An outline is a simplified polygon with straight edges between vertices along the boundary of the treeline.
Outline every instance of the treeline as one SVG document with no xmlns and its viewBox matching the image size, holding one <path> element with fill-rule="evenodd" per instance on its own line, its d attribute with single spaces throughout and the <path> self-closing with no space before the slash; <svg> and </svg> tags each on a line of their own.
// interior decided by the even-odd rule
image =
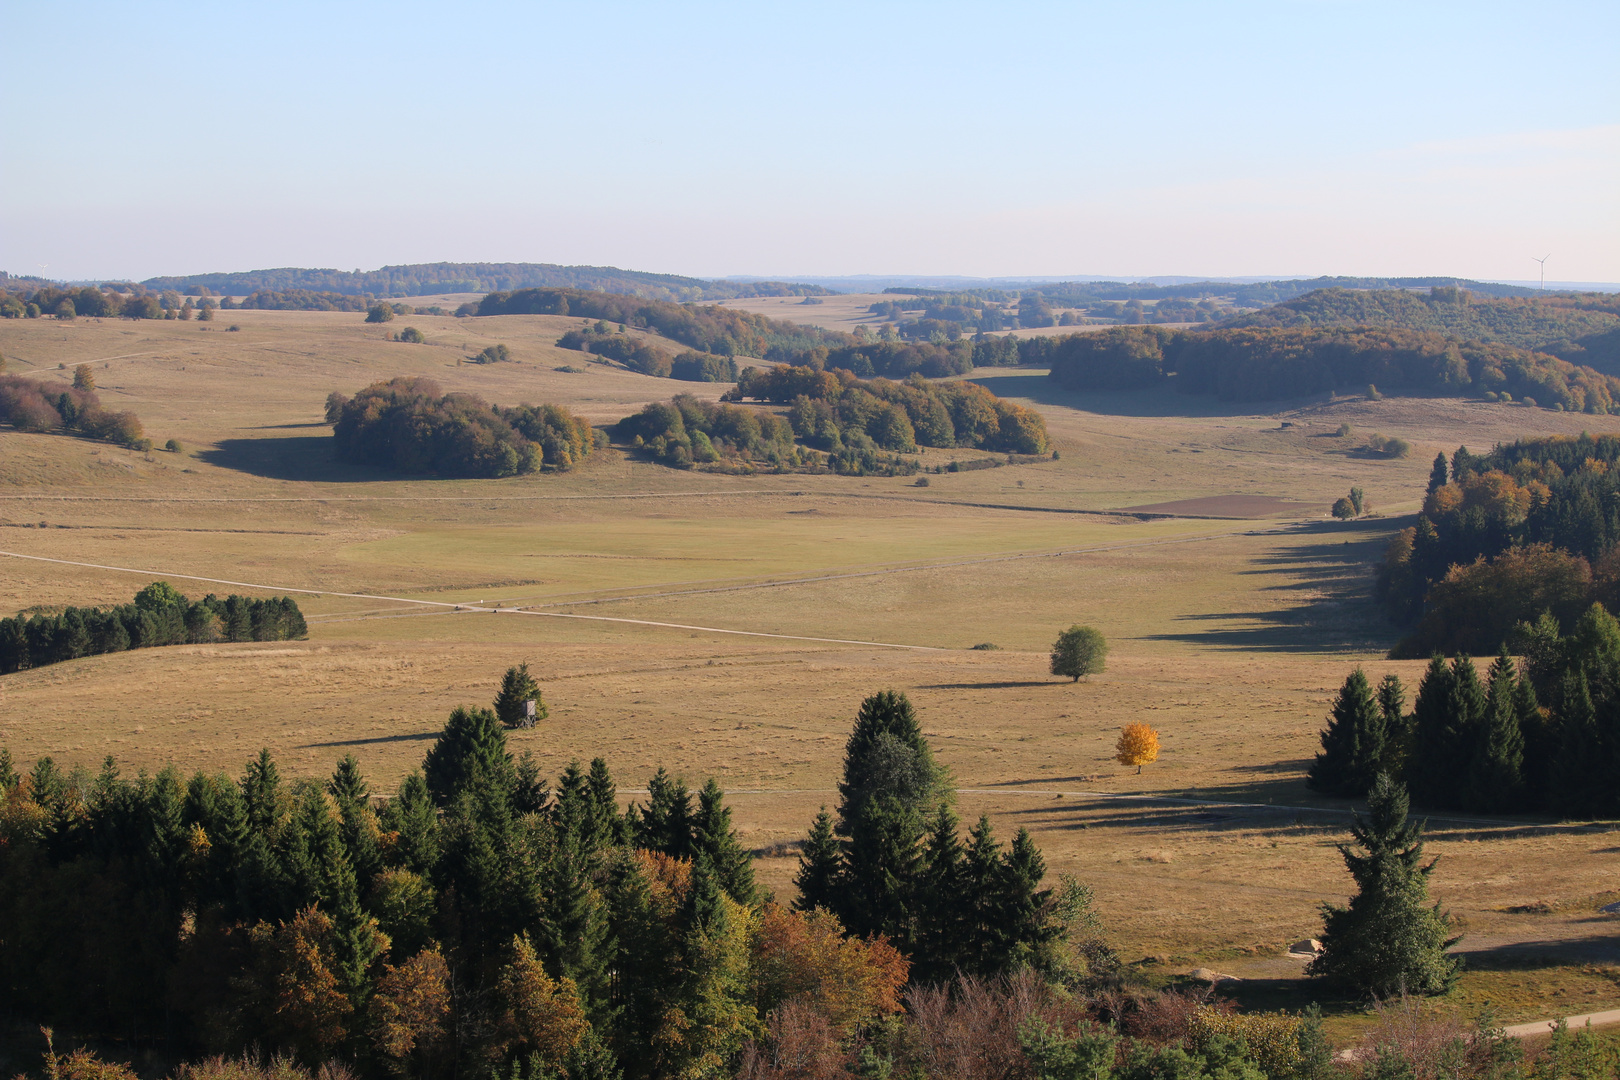
<svg viewBox="0 0 1620 1080">
<path fill-rule="evenodd" d="M 1620 374 L 1620 296 L 1609 294 L 1562 294 L 1482 298 L 1463 288 L 1437 286 L 1424 293 L 1408 290 L 1375 290 L 1325 289 L 1225 321 L 1224 326 L 1283 328 L 1309 327 L 1397 329 L 1436 333 L 1464 340 L 1501 343 L 1522 349 L 1550 353 L 1568 361 Z"/>
<path fill-rule="evenodd" d="M 556 343 L 558 347 L 586 351 L 621 363 L 630 369 L 646 375 L 698 382 L 736 382 L 738 368 L 734 357 L 689 350 L 672 357 L 651 343 L 630 337 L 621 330 L 617 333 L 603 320 L 592 323 L 587 319 L 582 327 L 565 333 Z"/>
<path fill-rule="evenodd" d="M 444 394 L 432 380 L 402 377 L 369 385 L 351 399 L 333 391 L 326 403 L 326 420 L 334 426 L 334 447 L 338 458 L 412 474 L 487 478 L 513 476 L 545 467 L 564 471 L 583 460 L 595 444 L 595 434 L 587 423 L 560 405 L 493 406 L 471 394 Z"/>
<path fill-rule="evenodd" d="M 1620 789 L 1612 781 L 1620 755 L 1620 622 L 1595 603 L 1563 634 L 1556 618 L 1547 613 L 1533 622 L 1520 622 L 1483 677 L 1466 655 L 1448 663 L 1437 654 L 1431 660 L 1409 714 L 1404 711 L 1404 691 L 1397 676 L 1389 675 L 1374 691 L 1358 669 L 1340 690 L 1308 781 L 1313 788 L 1337 795 L 1362 796 L 1380 771 L 1405 778 L 1414 798 L 1432 807 L 1496 813 L 1547 812 L 1565 817 L 1606 818 L 1620 817 Z M 1509 654 L 1510 649 L 1523 658 L 1517 666 Z"/>
<path fill-rule="evenodd" d="M 1583 436 L 1520 440 L 1479 457 L 1460 447 L 1448 463 L 1444 455 L 1437 456 L 1418 523 L 1397 535 L 1387 549 L 1378 580 L 1379 597 L 1394 621 L 1417 626 L 1391 655 L 1418 658 L 1434 651 L 1493 652 L 1515 623 L 1550 611 L 1566 628 L 1593 601 L 1620 611 L 1620 454 L 1620 436 Z"/>
<path fill-rule="evenodd" d="M 1324 276 L 1316 278 L 1258 282 L 1202 281 L 1159 284 L 1151 282 L 1090 282 L 1043 284 L 1037 287 L 1047 298 L 1068 306 L 1084 307 L 1096 301 L 1160 301 L 1166 299 L 1189 300 L 1218 297 L 1240 307 L 1263 307 L 1329 288 L 1356 289 L 1406 289 L 1443 287 L 1466 288 L 1477 295 L 1498 296 L 1533 296 L 1536 291 L 1524 287 L 1446 277 L 1371 278 L 1365 277 Z"/>
<path fill-rule="evenodd" d="M 862 380 L 847 370 L 827 371 L 808 366 L 777 365 L 770 368 L 750 368 L 741 373 L 737 386 L 725 395 L 732 400 L 754 399 L 790 405 L 789 418 L 797 435 L 811 445 L 833 446 L 835 441 L 847 443 L 852 432 L 862 431 L 878 448 L 909 452 L 919 445 L 943 448 L 967 447 L 1013 454 L 1045 454 L 1051 446 L 1040 414 L 1000 398 L 975 382 L 930 382 L 915 372 L 902 383 L 887 379 Z"/>
<path fill-rule="evenodd" d="M 368 311 L 375 303 L 369 294 L 354 295 L 335 292 L 299 289 L 272 290 L 268 289 L 255 289 L 240 302 L 239 307 L 246 309 L 311 311 L 346 311 L 353 312 Z"/>
<path fill-rule="evenodd" d="M 602 267 L 517 263 L 439 263 L 386 266 L 374 271 L 290 268 L 154 278 L 142 283 L 148 288 L 195 292 L 202 288 L 233 296 L 262 291 L 275 293 L 320 292 L 347 296 L 392 297 L 515 290 L 538 287 L 561 288 L 626 294 L 668 301 L 712 300 L 757 296 L 831 295 L 831 291 L 818 286 L 775 282 L 727 282 Z"/>
<path fill-rule="evenodd" d="M 53 285 L 43 285 L 14 292 L 0 289 L 0 317 L 11 318 L 53 317 L 68 320 L 78 317 L 149 319 L 191 319 L 194 313 L 200 321 L 210 321 L 217 305 L 211 297 L 205 295 L 196 303 L 173 292 L 154 294 L 126 283 L 121 291 L 111 286 L 60 287 Z"/>
<path fill-rule="evenodd" d="M 1144 388 L 1172 379 L 1181 393 L 1217 396 L 1223 400 L 1261 400 L 1310 395 L 1348 387 L 1363 392 L 1371 385 L 1386 393 L 1509 396 L 1527 403 L 1561 410 L 1605 414 L 1620 400 L 1620 380 L 1548 355 L 1497 343 L 1459 342 L 1439 334 L 1404 330 L 1356 330 L 1297 328 L 1180 331 L 1143 327 L 1061 337 L 1051 344 L 1051 379 L 1071 390 Z"/>
<path fill-rule="evenodd" d="M 233 594 L 223 599 L 210 594 L 194 602 L 161 580 L 142 589 L 130 603 L 107 609 L 68 607 L 59 614 L 36 613 L 0 619 L 0 675 L 84 657 L 138 648 L 197 643 L 291 640 L 307 637 L 306 621 L 292 597 L 258 599 Z"/>
<path fill-rule="evenodd" d="M 0 423 L 9 423 L 19 431 L 40 433 L 63 432 L 116 443 L 135 449 L 151 449 L 139 418 L 131 411 L 114 412 L 102 408 L 94 389 L 94 380 L 87 365 L 80 365 L 75 374 L 74 386 L 53 391 L 37 379 L 0 375 Z"/>
<path fill-rule="evenodd" d="M 840 812 L 863 824 L 844 840 L 813 837 L 800 877 L 837 862 L 838 881 L 875 901 L 900 870 L 917 916 L 896 909 L 877 916 L 897 937 L 851 934 L 836 914 L 803 898 L 789 909 L 762 898 L 720 787 L 710 779 L 697 794 L 660 769 L 647 783 L 647 800 L 621 811 L 606 762 L 568 766 L 552 789 L 529 754 L 514 760 L 494 712 L 457 707 L 421 764 L 388 800 L 375 797 L 352 755 L 324 782 L 285 782 L 267 750 L 237 778 L 199 772 L 186 779 L 173 767 L 127 779 L 109 758 L 98 776 L 65 771 L 43 757 L 21 778 L 0 755 L 0 967 L 4 1005 L 29 1020 L 138 1041 L 164 1037 L 171 1051 L 288 1053 L 311 1065 L 337 1059 L 363 1075 L 635 1078 L 728 1075 L 782 1007 L 846 1034 L 896 1012 L 912 972 L 974 972 L 993 980 L 1020 968 L 1077 989 L 1118 963 L 1085 929 L 1088 894 L 1067 882 L 1059 900 L 1041 886 L 1045 865 L 1024 830 L 1004 849 L 983 818 L 963 843 L 936 814 L 929 837 L 882 823 L 885 811 L 910 821 L 917 770 L 928 769 L 931 798 L 944 793 L 903 697 L 868 698 L 846 755 Z"/>
<path fill-rule="evenodd" d="M 810 348 L 828 341 L 841 343 L 849 339 L 844 335 L 771 319 L 764 316 L 713 305 L 700 307 L 635 297 L 568 289 L 530 289 L 490 293 L 478 304 L 477 315 L 530 314 L 571 315 L 653 331 L 701 352 L 722 355 L 766 356 L 772 349 L 786 350 Z"/>
</svg>

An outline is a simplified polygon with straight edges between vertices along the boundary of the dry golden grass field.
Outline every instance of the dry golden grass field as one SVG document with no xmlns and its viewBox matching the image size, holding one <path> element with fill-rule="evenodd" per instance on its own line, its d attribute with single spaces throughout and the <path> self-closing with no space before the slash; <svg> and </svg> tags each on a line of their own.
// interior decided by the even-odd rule
<svg viewBox="0 0 1620 1080">
<path fill-rule="evenodd" d="M 137 411 L 155 442 L 178 438 L 185 450 L 144 454 L 62 436 L 0 433 L 0 610 L 121 602 L 158 577 L 189 593 L 295 589 L 312 626 L 306 642 L 156 648 L 77 661 L 0 678 L 0 742 L 25 764 L 44 754 L 92 767 L 110 753 L 126 768 L 238 769 L 264 745 L 294 774 L 323 774 L 346 751 L 385 789 L 416 764 L 453 705 L 489 702 L 505 667 L 526 660 L 541 680 L 551 720 L 511 739 L 555 768 L 603 754 L 630 797 L 659 763 L 695 782 L 721 777 L 767 886 L 789 893 L 794 842 L 833 791 L 845 736 L 861 697 L 884 687 L 906 691 L 959 785 L 962 815 L 990 812 L 1002 837 L 1029 826 L 1055 872 L 1072 872 L 1095 888 L 1109 936 L 1150 974 L 1168 977 L 1200 964 L 1243 976 L 1252 1001 L 1298 1000 L 1299 965 L 1281 950 L 1318 929 L 1318 907 L 1349 889 L 1335 845 L 1345 836 L 1345 805 L 1307 793 L 1302 780 L 1331 696 L 1354 665 L 1416 681 L 1419 666 L 1381 660 L 1394 636 L 1367 599 L 1372 566 L 1390 533 L 1416 508 L 1435 451 L 1586 427 L 1591 418 L 1457 400 L 1319 401 L 1240 407 L 1164 394 L 1062 394 L 1032 370 L 978 372 L 986 386 L 1043 412 L 1062 457 L 1049 463 L 899 479 L 680 473 L 607 448 L 574 472 L 491 481 L 406 480 L 333 462 L 322 414 L 325 395 L 396 375 L 421 375 L 499 403 L 561 401 L 601 424 L 680 391 L 715 396 L 723 387 L 647 378 L 551 345 L 573 318 L 408 316 L 376 328 L 356 314 L 228 311 L 212 323 L 8 320 L 0 328 L 8 369 L 57 385 L 91 362 L 105 405 Z M 1466 922 L 1470 973 L 1447 1007 L 1494 1000 L 1511 1020 L 1620 1004 L 1612 916 L 1619 839 L 1608 826 L 1434 819 L 1435 895 Z M 1046 647 L 1073 622 L 1096 624 L 1113 644 L 1107 672 L 1077 685 L 1046 675 Z M 1119 726 L 1137 719 L 1160 729 L 1164 753 L 1138 777 L 1110 759 Z M 1337 524 L 1325 508 L 1355 483 L 1385 517 Z M 1359 437 L 1375 431 L 1412 441 L 1405 461 L 1358 456 Z M 509 345 L 515 362 L 481 367 L 459 362 L 493 341 Z M 425 332 L 426 345 L 385 340 L 407 324 Z M 930 464 L 977 455 L 929 450 Z M 1143 507 L 1182 517 L 1110 513 Z"/>
</svg>

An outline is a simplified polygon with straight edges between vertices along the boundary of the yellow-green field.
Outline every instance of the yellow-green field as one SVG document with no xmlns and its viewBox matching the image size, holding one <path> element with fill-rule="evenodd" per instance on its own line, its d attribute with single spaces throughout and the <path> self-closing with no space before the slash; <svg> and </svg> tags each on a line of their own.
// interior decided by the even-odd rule
<svg viewBox="0 0 1620 1080">
<path fill-rule="evenodd" d="M 503 669 L 524 660 L 541 679 L 551 720 L 511 739 L 553 767 L 603 754 L 629 790 L 661 763 L 693 780 L 721 776 L 768 886 L 789 891 L 795 841 L 833 788 L 849 723 L 862 696 L 889 686 L 909 693 L 959 786 L 962 814 L 991 813 L 1002 835 L 1029 826 L 1054 870 L 1093 884 L 1111 937 L 1149 973 L 1175 974 L 1199 963 L 1287 990 L 1299 976 L 1283 947 L 1317 930 L 1319 903 L 1345 896 L 1343 805 L 1311 795 L 1302 782 L 1330 697 L 1353 665 L 1415 681 L 1421 665 L 1381 660 L 1393 637 L 1368 598 L 1372 568 L 1389 534 L 1416 508 L 1434 453 L 1523 435 L 1580 431 L 1590 418 L 1453 400 L 1295 401 L 1275 411 L 1153 394 L 1064 394 L 1029 369 L 975 373 L 989 388 L 1041 410 L 1061 455 L 1056 462 L 909 478 L 679 473 L 608 448 L 571 473 L 486 481 L 407 480 L 331 461 L 323 400 L 393 375 L 421 375 L 499 403 L 561 401 L 601 424 L 680 391 L 715 398 L 724 387 L 647 378 L 552 345 L 574 318 L 409 316 L 376 328 L 356 314 L 225 311 L 214 323 L 8 320 L 0 328 L 8 370 L 64 385 L 78 362 L 91 362 L 106 406 L 137 411 L 153 440 L 180 439 L 184 452 L 143 454 L 63 436 L 0 433 L 0 611 L 120 602 L 157 576 L 190 593 L 295 589 L 312 626 L 307 642 L 173 647 L 92 658 L 0 678 L 0 741 L 26 764 L 44 754 L 92 767 L 109 752 L 127 768 L 238 768 L 264 745 L 293 773 L 318 774 L 351 751 L 383 789 L 415 765 L 453 705 L 488 702 Z M 1511 1020 L 1620 1003 L 1611 917 L 1601 915 L 1619 842 L 1603 827 L 1434 820 L 1435 894 L 1465 921 L 1475 967 L 1453 1004 L 1493 997 Z M 1045 647 L 1073 622 L 1097 625 L 1113 643 L 1108 672 L 1076 685 L 1046 675 Z M 1110 759 L 1119 726 L 1136 719 L 1159 728 L 1165 752 L 1138 777 Z M 1272 497 L 1197 504 L 1199 516 L 1146 518 L 1108 512 L 1214 496 Z M 1356 483 L 1382 517 L 1341 525 L 1326 507 Z M 1369 432 L 1409 439 L 1413 454 L 1396 462 L 1356 454 Z M 509 345 L 515 362 L 481 367 L 458 362 L 495 341 Z M 427 334 L 423 346 L 385 340 L 407 324 Z M 929 450 L 930 465 L 983 454 Z"/>
</svg>

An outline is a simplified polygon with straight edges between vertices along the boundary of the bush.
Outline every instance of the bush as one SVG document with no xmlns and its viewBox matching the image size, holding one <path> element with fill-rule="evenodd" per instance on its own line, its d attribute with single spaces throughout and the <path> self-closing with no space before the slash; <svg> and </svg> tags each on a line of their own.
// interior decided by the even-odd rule
<svg viewBox="0 0 1620 1080">
<path fill-rule="evenodd" d="M 470 362 L 478 364 L 484 364 L 506 362 L 510 360 L 510 353 L 507 347 L 502 342 L 486 347 L 474 356 L 469 358 Z"/>
<path fill-rule="evenodd" d="M 398 337 L 398 341 L 409 343 L 421 343 L 425 342 L 425 337 L 421 331 L 414 327 L 406 327 L 399 332 Z"/>
<path fill-rule="evenodd" d="M 1356 516 L 1354 505 L 1348 497 L 1341 497 L 1333 503 L 1331 513 L 1334 518 L 1342 520 L 1350 519 Z"/>
<path fill-rule="evenodd" d="M 385 302 L 379 302 L 370 307 L 364 320 L 368 323 L 381 324 L 395 319 L 395 312 L 392 306 Z"/>
<path fill-rule="evenodd" d="M 165 442 L 165 450 L 174 453 L 183 453 L 184 447 L 179 439 L 171 438 Z"/>
</svg>

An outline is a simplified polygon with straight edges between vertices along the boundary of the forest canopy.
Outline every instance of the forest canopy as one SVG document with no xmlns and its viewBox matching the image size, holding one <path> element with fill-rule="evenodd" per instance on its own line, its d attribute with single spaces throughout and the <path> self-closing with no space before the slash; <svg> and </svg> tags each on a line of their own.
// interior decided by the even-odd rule
<svg viewBox="0 0 1620 1080">
<path fill-rule="evenodd" d="M 541 468 L 567 469 L 584 459 L 594 445 L 594 434 L 587 423 L 560 405 L 493 406 L 471 394 L 444 394 L 435 382 L 418 378 L 397 378 L 366 387 L 350 399 L 334 392 L 327 400 L 326 418 L 334 427 L 334 445 L 339 458 L 411 474 L 494 478 L 529 473 Z"/>
<path fill-rule="evenodd" d="M 1181 393 L 1217 396 L 1223 400 L 1266 400 L 1376 385 L 1382 393 L 1454 395 L 1508 394 L 1549 408 L 1605 414 L 1620 401 L 1620 380 L 1547 354 L 1498 343 L 1460 342 L 1434 332 L 1393 329 L 1250 328 L 1179 331 L 1143 326 L 1046 339 L 1053 382 L 1070 390 L 1143 388 L 1172 379 Z"/>
</svg>

